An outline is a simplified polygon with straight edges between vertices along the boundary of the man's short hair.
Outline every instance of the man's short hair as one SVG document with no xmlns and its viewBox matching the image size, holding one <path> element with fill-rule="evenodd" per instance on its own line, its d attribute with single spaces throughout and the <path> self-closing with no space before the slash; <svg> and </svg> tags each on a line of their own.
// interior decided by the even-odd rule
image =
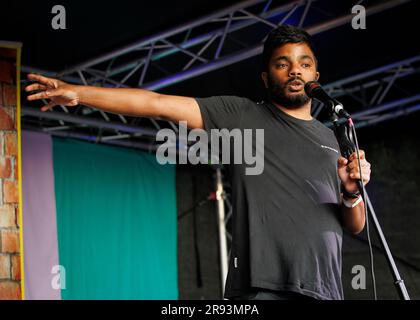
<svg viewBox="0 0 420 320">
<path fill-rule="evenodd" d="M 263 66 L 262 64 L 263 71 L 268 71 L 269 62 L 274 51 L 278 48 L 288 43 L 304 43 L 308 45 L 315 57 L 315 52 L 313 44 L 310 36 L 304 29 L 300 28 L 290 25 L 281 25 L 270 32 L 264 44 L 263 55 Z M 317 64 L 316 56 L 315 58 L 315 63 Z"/>
</svg>

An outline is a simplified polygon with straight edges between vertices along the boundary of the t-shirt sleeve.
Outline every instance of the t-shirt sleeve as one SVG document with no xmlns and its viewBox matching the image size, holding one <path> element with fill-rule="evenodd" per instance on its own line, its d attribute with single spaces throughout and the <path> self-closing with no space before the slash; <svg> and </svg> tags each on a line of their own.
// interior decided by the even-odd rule
<svg viewBox="0 0 420 320">
<path fill-rule="evenodd" d="M 249 102 L 249 100 L 245 98 L 234 96 L 213 96 L 215 97 L 201 98 L 195 98 L 199 106 L 203 120 L 205 130 L 209 132 L 212 129 L 221 129 L 225 128 L 231 130 L 231 129 L 240 127 L 242 115 L 245 111 Z"/>
</svg>

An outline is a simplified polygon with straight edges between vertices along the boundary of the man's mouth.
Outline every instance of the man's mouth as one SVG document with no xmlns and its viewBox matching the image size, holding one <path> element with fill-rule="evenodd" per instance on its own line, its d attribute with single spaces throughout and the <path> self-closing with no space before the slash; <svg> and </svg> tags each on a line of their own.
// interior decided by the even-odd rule
<svg viewBox="0 0 420 320">
<path fill-rule="evenodd" d="M 288 84 L 289 90 L 293 92 L 298 91 L 299 91 L 303 90 L 304 86 L 304 84 L 303 82 L 298 80 L 294 80 Z"/>
</svg>

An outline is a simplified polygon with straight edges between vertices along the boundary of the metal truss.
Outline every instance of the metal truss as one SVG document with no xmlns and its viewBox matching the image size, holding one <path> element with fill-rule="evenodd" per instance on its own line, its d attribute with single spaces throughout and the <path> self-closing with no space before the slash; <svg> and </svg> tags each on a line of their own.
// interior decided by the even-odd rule
<svg viewBox="0 0 420 320">
<path fill-rule="evenodd" d="M 340 17 L 331 18 L 317 10 L 317 0 L 303 0 L 293 1 L 287 4 L 278 4 L 272 0 L 248 0 L 164 32 L 140 40 L 126 46 L 94 58 L 57 73 L 22 66 L 22 72 L 36 72 L 79 84 L 110 87 L 138 87 L 149 90 L 157 90 L 232 64 L 262 53 L 262 44 L 268 31 L 284 23 L 288 23 L 303 26 L 311 34 L 318 34 L 350 22 L 352 16 L 349 10 L 342 12 Z M 147 118 L 135 118 L 111 114 L 83 106 L 72 110 L 63 106 L 55 111 L 42 113 L 32 108 L 23 107 L 23 128 L 36 129 L 62 136 L 70 135 L 96 142 L 135 146 L 151 151 L 157 148 L 154 140 L 155 132 L 164 127 L 169 127 L 177 131 L 177 126 L 171 122 Z M 411 0 L 389 0 L 366 8 L 366 15 L 374 14 L 410 1 Z M 311 26 L 304 25 L 307 20 L 311 20 Z"/>
<path fill-rule="evenodd" d="M 361 128 L 412 113 L 420 109 L 420 91 L 411 83 L 417 83 L 420 79 L 420 55 L 414 57 L 367 71 L 329 84 L 324 86 L 327 92 L 332 96 L 338 99 L 352 115 L 356 127 Z M 322 109 L 323 105 L 315 101 L 312 107 L 312 116 L 318 117 Z M 331 123 L 327 121 L 325 124 L 331 127 Z"/>
<path fill-rule="evenodd" d="M 262 53 L 262 43 L 268 31 L 286 22 L 303 26 L 307 17 L 311 14 L 311 20 L 317 20 L 316 24 L 305 28 L 311 34 L 317 34 L 337 27 L 350 22 L 353 15 L 347 10 L 340 17 L 328 20 L 318 12 L 314 10 L 314 0 L 300 0 L 276 6 L 274 0 L 248 0 L 173 29 L 141 40 L 122 48 L 110 52 L 57 73 L 60 78 L 67 76 L 80 77 L 79 82 L 99 85 L 121 87 L 139 87 L 149 90 L 157 90 L 249 58 Z M 365 9 L 368 15 L 387 10 L 410 0 L 390 0 Z M 161 73 L 153 73 L 152 67 L 160 69 Z M 167 71 L 168 64 L 173 68 Z"/>
</svg>

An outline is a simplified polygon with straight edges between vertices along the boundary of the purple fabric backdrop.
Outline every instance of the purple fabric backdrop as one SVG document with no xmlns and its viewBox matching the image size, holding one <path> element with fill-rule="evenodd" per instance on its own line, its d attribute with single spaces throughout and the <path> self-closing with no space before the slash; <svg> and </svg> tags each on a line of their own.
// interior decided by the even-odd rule
<svg viewBox="0 0 420 320">
<path fill-rule="evenodd" d="M 50 135 L 26 131 L 22 131 L 22 191 L 23 201 L 22 208 L 24 252 L 24 286 L 26 299 L 49 299 L 54 300 L 61 299 L 61 290 L 53 288 L 52 284 L 55 274 L 52 273 L 52 268 L 58 264 L 58 252 L 55 195 L 52 150 L 52 139 Z"/>
</svg>

